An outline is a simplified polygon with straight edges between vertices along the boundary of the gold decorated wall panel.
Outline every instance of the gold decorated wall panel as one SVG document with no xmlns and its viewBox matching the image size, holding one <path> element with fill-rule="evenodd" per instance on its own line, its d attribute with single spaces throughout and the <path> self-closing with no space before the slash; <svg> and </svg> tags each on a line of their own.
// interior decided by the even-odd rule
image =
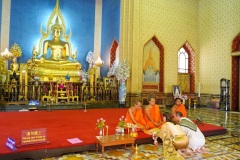
<svg viewBox="0 0 240 160">
<path fill-rule="evenodd" d="M 201 92 L 203 93 L 220 94 L 220 89 L 219 84 L 221 78 L 231 79 L 231 49 L 232 41 L 236 35 L 240 32 L 240 25 L 239 21 L 240 13 L 240 1 L 234 0 L 209 0 L 211 1 L 200 0 L 199 3 L 198 24 L 199 54 L 195 59 L 199 59 L 198 63 L 197 68 L 199 68 L 198 73 L 200 76 L 199 82 L 201 83 Z"/>
<path fill-rule="evenodd" d="M 178 74 L 178 84 L 181 88 L 181 92 L 184 93 L 190 93 L 190 74 Z"/>
</svg>

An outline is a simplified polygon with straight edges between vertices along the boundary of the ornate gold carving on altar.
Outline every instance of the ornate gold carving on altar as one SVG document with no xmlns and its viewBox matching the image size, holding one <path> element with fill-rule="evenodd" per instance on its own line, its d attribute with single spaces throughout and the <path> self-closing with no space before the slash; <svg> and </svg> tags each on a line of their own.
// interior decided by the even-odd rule
<svg viewBox="0 0 240 160">
<path fill-rule="evenodd" d="M 7 73 L 7 69 L 5 68 L 5 64 L 3 59 L 1 55 L 0 58 L 0 85 L 2 83 L 3 75 L 5 75 Z"/>
<path fill-rule="evenodd" d="M 190 74 L 178 74 L 178 83 L 181 88 L 181 92 L 188 93 L 190 92 Z"/>
</svg>

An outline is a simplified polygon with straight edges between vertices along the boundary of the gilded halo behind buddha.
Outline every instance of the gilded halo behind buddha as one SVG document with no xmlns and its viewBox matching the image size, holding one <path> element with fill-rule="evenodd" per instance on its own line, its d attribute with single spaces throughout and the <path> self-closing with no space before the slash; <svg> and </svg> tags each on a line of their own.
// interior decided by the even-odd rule
<svg viewBox="0 0 240 160">
<path fill-rule="evenodd" d="M 72 34 L 71 29 L 68 35 L 66 33 L 66 28 L 65 24 L 59 5 L 59 0 L 56 0 L 56 5 L 52 13 L 49 18 L 46 28 L 46 31 L 43 30 L 42 25 L 40 28 L 40 32 L 42 36 L 39 41 L 38 48 L 34 45 L 32 52 L 33 56 L 27 63 L 28 67 L 28 71 L 30 75 L 38 76 L 42 78 L 43 81 L 48 81 L 50 77 L 55 80 L 63 78 L 68 74 L 72 77 L 79 77 L 81 72 L 81 64 L 76 60 L 77 54 L 77 49 L 72 53 L 72 46 L 70 40 Z M 72 81 L 79 80 L 77 79 Z"/>
</svg>

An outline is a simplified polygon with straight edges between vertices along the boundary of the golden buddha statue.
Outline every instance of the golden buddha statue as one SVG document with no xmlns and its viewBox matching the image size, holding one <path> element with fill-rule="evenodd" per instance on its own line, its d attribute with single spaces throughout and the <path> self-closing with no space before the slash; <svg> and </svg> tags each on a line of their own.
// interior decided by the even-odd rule
<svg viewBox="0 0 240 160">
<path fill-rule="evenodd" d="M 58 18 L 57 16 L 55 23 L 51 28 L 51 30 L 53 38 L 52 40 L 48 40 L 44 41 L 43 46 L 43 56 L 45 59 L 48 53 L 48 52 L 49 47 L 51 51 L 50 58 L 48 59 L 53 60 L 58 60 L 56 61 L 63 60 L 68 60 L 69 56 L 69 46 L 68 42 L 66 42 L 61 40 L 62 32 L 62 28 L 60 24 L 59 23 Z"/>
<path fill-rule="evenodd" d="M 70 40 L 72 34 L 71 29 L 69 34 L 66 34 L 66 28 L 62 13 L 61 12 L 59 4 L 59 0 L 56 0 L 56 5 L 52 13 L 49 18 L 45 32 L 41 25 L 40 32 L 42 36 L 39 42 L 38 47 L 34 46 L 32 51 L 33 57 L 27 61 L 29 74 L 36 75 L 42 77 L 43 81 L 49 81 L 49 76 L 53 77 L 53 81 L 57 81 L 58 78 L 64 78 L 68 73 L 72 77 L 70 81 L 78 81 L 81 70 L 81 65 L 76 59 L 77 55 L 77 51 L 72 52 L 72 46 Z"/>
</svg>

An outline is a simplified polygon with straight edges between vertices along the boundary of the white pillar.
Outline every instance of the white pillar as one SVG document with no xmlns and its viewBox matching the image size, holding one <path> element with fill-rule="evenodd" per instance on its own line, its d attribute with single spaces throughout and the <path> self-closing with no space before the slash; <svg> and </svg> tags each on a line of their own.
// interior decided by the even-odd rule
<svg viewBox="0 0 240 160">
<path fill-rule="evenodd" d="M 0 52 L 3 52 L 7 47 L 9 50 L 9 43 L 10 27 L 10 16 L 11 4 L 11 0 L 2 0 L 2 16 L 1 20 L 2 18 L 1 25 L 1 50 Z M 8 62 L 6 62 L 6 69 L 8 66 Z"/>
<path fill-rule="evenodd" d="M 102 25 L 102 0 L 95 0 L 95 17 L 94 34 L 94 57 L 96 61 L 98 57 L 101 57 L 101 41 Z M 100 69 L 99 67 L 96 71 L 96 74 L 100 75 Z"/>
</svg>

